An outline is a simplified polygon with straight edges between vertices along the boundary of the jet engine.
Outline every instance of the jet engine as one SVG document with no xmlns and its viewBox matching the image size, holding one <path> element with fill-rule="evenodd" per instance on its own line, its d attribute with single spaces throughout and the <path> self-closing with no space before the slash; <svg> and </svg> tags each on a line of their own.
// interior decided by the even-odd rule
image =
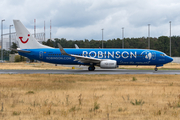
<svg viewBox="0 0 180 120">
<path fill-rule="evenodd" d="M 101 61 L 100 63 L 100 67 L 103 68 L 108 68 L 106 69 L 113 68 L 111 69 L 116 68 L 117 68 L 117 61 L 113 60 L 104 60 L 106 61 Z"/>
</svg>

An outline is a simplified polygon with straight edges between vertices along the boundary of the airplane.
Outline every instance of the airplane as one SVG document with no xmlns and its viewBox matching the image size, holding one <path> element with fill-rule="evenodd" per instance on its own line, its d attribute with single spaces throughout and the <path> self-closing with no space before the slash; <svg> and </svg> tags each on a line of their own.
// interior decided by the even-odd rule
<svg viewBox="0 0 180 120">
<path fill-rule="evenodd" d="M 96 66 L 107 69 L 113 69 L 118 68 L 119 65 L 148 65 L 155 66 L 155 72 L 159 69 L 156 67 L 160 67 L 167 63 L 171 62 L 174 60 L 169 56 L 168 56 L 164 53 L 156 50 L 144 49 L 103 49 L 99 48 L 95 49 L 89 48 L 79 48 L 78 46 L 78 49 L 74 48 L 63 48 L 58 42 L 58 48 L 54 48 L 40 44 L 32 35 L 21 22 L 20 20 L 13 20 L 20 49 L 19 47 L 15 50 L 18 51 L 19 55 L 24 56 L 30 59 L 34 59 L 45 62 L 56 64 L 78 65 L 82 65 L 89 66 L 88 69 L 90 71 L 94 71 Z"/>
</svg>

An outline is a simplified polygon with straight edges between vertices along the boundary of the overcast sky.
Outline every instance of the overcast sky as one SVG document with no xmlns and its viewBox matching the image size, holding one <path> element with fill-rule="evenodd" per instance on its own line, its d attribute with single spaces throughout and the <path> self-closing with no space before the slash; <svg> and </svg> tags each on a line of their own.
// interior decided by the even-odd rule
<svg viewBox="0 0 180 120">
<path fill-rule="evenodd" d="M 50 20 L 52 20 L 52 38 L 63 38 L 75 40 L 93 39 L 98 40 L 102 40 L 102 27 L 104 30 L 104 39 L 122 38 L 122 28 L 123 26 L 125 31 L 124 36 L 129 38 L 136 37 L 148 37 L 148 24 L 151 24 L 150 28 L 151 30 L 151 37 L 158 37 L 164 35 L 169 37 L 169 30 L 170 26 L 169 21 L 172 21 L 172 35 L 180 36 L 180 0 L 1 0 L 0 7 L 0 20 L 4 19 L 7 21 L 3 22 L 5 28 L 4 33 L 7 33 L 9 30 L 9 25 L 14 23 L 11 21 L 14 19 L 19 19 L 28 29 L 32 34 L 34 31 L 34 20 L 36 18 L 37 32 L 44 32 L 44 21 L 46 21 L 46 37 L 49 38 L 49 32 Z M 12 31 L 14 31 L 14 27 L 12 27 Z"/>
</svg>

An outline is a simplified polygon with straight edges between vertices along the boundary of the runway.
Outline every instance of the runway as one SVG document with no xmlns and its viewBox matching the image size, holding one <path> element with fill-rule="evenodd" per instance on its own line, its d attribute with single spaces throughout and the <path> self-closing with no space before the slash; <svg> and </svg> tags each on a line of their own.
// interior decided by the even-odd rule
<svg viewBox="0 0 180 120">
<path fill-rule="evenodd" d="M 160 70 L 156 71 L 152 70 L 134 70 L 118 69 L 108 70 L 104 69 L 106 70 L 101 69 L 101 70 L 90 71 L 86 70 L 0 70 L 0 74 L 180 74 L 180 70 Z"/>
</svg>

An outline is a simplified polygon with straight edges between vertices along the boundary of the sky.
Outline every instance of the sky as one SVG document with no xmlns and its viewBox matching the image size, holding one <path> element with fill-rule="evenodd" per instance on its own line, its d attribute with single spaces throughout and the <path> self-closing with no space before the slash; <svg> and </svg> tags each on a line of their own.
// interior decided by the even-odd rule
<svg viewBox="0 0 180 120">
<path fill-rule="evenodd" d="M 19 19 L 27 28 L 31 33 L 34 33 L 34 19 L 36 19 L 36 33 L 44 32 L 44 20 L 46 27 L 46 38 L 50 38 L 50 19 L 52 22 L 52 38 L 65 38 L 69 40 L 82 40 L 87 39 L 102 40 L 102 30 L 103 28 L 103 39 L 105 40 L 117 38 L 122 38 L 122 27 L 124 27 L 124 37 L 127 38 L 148 37 L 148 24 L 150 24 L 150 37 L 169 36 L 170 34 L 170 20 L 171 22 L 171 35 L 180 36 L 180 1 L 178 0 L 1 0 L 0 9 L 0 20 L 5 19 L 3 23 L 3 33 L 9 33 L 9 25 L 13 24 L 13 19 Z M 15 31 L 13 26 L 11 31 Z"/>
</svg>

